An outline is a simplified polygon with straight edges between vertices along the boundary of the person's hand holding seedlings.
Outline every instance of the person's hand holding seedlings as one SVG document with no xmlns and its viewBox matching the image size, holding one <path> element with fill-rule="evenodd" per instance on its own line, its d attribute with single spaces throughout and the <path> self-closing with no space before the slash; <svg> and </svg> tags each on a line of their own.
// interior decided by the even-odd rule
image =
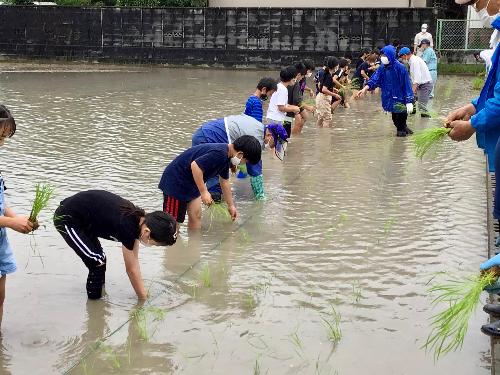
<svg viewBox="0 0 500 375">
<path fill-rule="evenodd" d="M 452 128 L 449 134 L 450 138 L 455 141 L 463 141 L 467 140 L 475 133 L 475 129 L 472 126 L 470 121 L 456 120 L 452 122 L 446 127 Z"/>
<path fill-rule="evenodd" d="M 450 126 L 449 126 L 452 122 L 458 120 L 462 120 L 466 121 L 470 120 L 471 116 L 475 114 L 476 112 L 475 106 L 469 103 L 465 106 L 459 108 L 449 113 L 446 119 L 445 123 L 446 127 L 452 127 Z"/>
<path fill-rule="evenodd" d="M 210 206 L 213 202 L 212 196 L 211 195 L 207 189 L 207 188 L 203 179 L 203 172 L 196 162 L 197 161 L 193 161 L 191 164 L 191 168 L 194 180 L 200 192 L 202 203 L 206 205 L 206 206 Z"/>
<path fill-rule="evenodd" d="M 34 229 L 34 223 L 30 222 L 28 216 L 13 216 L 15 217 L 10 217 L 7 225 L 6 226 L 17 232 L 25 234 L 29 233 L 36 229 L 35 227 Z M 37 223 L 37 227 L 38 229 L 38 225 Z"/>
<path fill-rule="evenodd" d="M 499 254 L 482 263 L 480 267 L 481 272 L 485 272 L 493 267 L 499 267 L 500 265 L 500 254 Z M 492 294 L 500 293 L 500 283 L 498 278 L 497 281 L 493 284 L 488 287 L 485 288 L 486 291 Z"/>
</svg>

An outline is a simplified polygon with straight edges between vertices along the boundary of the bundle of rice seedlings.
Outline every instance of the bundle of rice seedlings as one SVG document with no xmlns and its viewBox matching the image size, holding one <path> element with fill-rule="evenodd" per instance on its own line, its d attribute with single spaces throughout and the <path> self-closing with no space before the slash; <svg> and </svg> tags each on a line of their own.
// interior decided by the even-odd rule
<svg viewBox="0 0 500 375">
<path fill-rule="evenodd" d="M 314 98 L 310 98 L 306 99 L 302 99 L 304 100 L 300 103 L 299 107 L 303 107 L 305 105 L 311 106 L 315 106 L 316 104 L 316 102 Z"/>
<path fill-rule="evenodd" d="M 29 219 L 32 223 L 36 222 L 39 214 L 43 209 L 47 207 L 49 201 L 53 195 L 54 189 L 50 185 L 38 183 L 36 186 L 35 197 L 33 202 L 32 209 L 30 214 Z"/>
<path fill-rule="evenodd" d="M 239 171 L 241 171 L 243 173 L 248 174 L 247 168 L 246 164 L 240 164 L 238 167 Z"/>
<path fill-rule="evenodd" d="M 422 159 L 425 154 L 434 146 L 443 141 L 446 136 L 451 130 L 451 128 L 437 127 L 433 127 L 417 132 L 411 137 L 414 145 L 415 154 L 418 158 Z"/>
<path fill-rule="evenodd" d="M 210 215 L 210 219 L 213 220 L 215 219 L 225 221 L 229 221 L 231 220 L 231 216 L 228 210 L 228 207 L 226 203 L 214 203 L 209 206 Z"/>
<path fill-rule="evenodd" d="M 212 279 L 209 264 L 208 266 L 208 262 L 201 270 L 199 273 L 199 277 L 201 282 L 203 286 L 207 288 L 211 288 L 212 284 Z"/>
<path fill-rule="evenodd" d="M 437 360 L 443 355 L 461 348 L 468 329 L 468 323 L 470 318 L 480 301 L 481 292 L 487 287 L 495 283 L 500 275 L 500 267 L 494 267 L 478 275 L 473 275 L 467 278 L 453 279 L 448 280 L 447 283 L 435 285 L 429 289 L 429 293 L 437 293 L 437 296 L 433 299 L 432 304 L 434 306 L 439 303 L 445 303 L 449 305 L 446 309 L 431 317 L 431 331 L 423 347 L 428 351 L 434 351 L 434 358 Z"/>
</svg>

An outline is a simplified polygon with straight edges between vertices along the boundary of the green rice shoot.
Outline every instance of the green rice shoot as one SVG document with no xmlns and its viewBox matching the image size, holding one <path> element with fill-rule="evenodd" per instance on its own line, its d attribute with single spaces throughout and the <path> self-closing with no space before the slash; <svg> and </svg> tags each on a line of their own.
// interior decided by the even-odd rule
<svg viewBox="0 0 500 375">
<path fill-rule="evenodd" d="M 245 174 L 248 174 L 246 163 L 244 164 L 240 164 L 238 167 L 239 171 L 240 171 Z"/>
<path fill-rule="evenodd" d="M 210 218 L 210 222 L 211 224 L 214 220 L 217 221 L 230 222 L 231 220 L 231 216 L 228 210 L 228 205 L 224 202 L 225 203 L 220 202 L 222 203 L 213 203 L 208 207 Z"/>
<path fill-rule="evenodd" d="M 450 128 L 438 127 L 433 127 L 417 132 L 411 137 L 413 142 L 415 154 L 418 158 L 422 159 L 425 154 L 432 148 L 444 140 L 444 139 L 448 134 L 451 130 Z"/>
<path fill-rule="evenodd" d="M 139 336 L 142 340 L 147 341 L 149 340 L 151 336 L 149 332 L 149 326 L 148 321 L 150 320 L 154 322 L 160 321 L 164 319 L 165 315 L 165 310 L 154 306 L 148 306 L 146 307 L 142 306 L 132 311 L 130 315 L 132 319 L 136 324 Z"/>
<path fill-rule="evenodd" d="M 434 315 L 430 318 L 431 330 L 423 347 L 427 351 L 433 351 L 435 360 L 448 353 L 461 348 L 468 329 L 469 320 L 480 301 L 480 296 L 484 288 L 493 284 L 498 278 L 499 272 L 495 269 L 491 269 L 479 275 L 474 275 L 464 278 L 452 278 L 441 284 L 436 284 L 429 289 L 429 294 L 437 294 L 432 301 L 432 305 L 435 306 L 444 302 L 447 306 L 444 310 Z"/>
<path fill-rule="evenodd" d="M 333 344 L 337 344 L 342 339 L 342 333 L 340 325 L 341 319 L 341 314 L 337 311 L 333 305 L 331 305 L 331 310 L 323 316 L 321 318 L 324 324 L 327 331 L 328 338 Z"/>
<path fill-rule="evenodd" d="M 201 282 L 203 286 L 207 288 L 211 288 L 212 284 L 212 279 L 209 264 L 207 263 L 201 270 L 199 273 L 199 277 Z"/>
<path fill-rule="evenodd" d="M 50 185 L 38 183 L 36 186 L 35 195 L 29 219 L 32 223 L 36 223 L 39 213 L 48 206 L 48 203 L 52 196 L 53 196 L 54 190 Z"/>
</svg>

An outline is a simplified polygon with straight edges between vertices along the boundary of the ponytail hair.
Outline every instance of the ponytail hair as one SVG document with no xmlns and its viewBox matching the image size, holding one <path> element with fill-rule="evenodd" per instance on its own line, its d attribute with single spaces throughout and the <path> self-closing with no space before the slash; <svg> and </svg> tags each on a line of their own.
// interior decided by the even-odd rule
<svg viewBox="0 0 500 375">
<path fill-rule="evenodd" d="M 146 216 L 146 215 L 145 211 L 141 208 L 136 206 L 132 203 L 128 201 L 126 202 L 128 203 L 122 204 L 120 208 L 122 213 L 126 216 L 132 216 L 136 218 L 138 220 L 141 218 Z"/>
</svg>

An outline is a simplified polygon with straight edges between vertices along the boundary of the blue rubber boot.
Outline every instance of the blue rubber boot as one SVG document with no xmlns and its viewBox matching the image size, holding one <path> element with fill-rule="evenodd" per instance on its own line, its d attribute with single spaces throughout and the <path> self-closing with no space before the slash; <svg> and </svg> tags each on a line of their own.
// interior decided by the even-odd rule
<svg viewBox="0 0 500 375">
<path fill-rule="evenodd" d="M 263 178 L 262 174 L 258 176 L 253 176 L 250 178 L 251 186 L 255 196 L 256 200 L 265 200 L 266 198 L 264 190 Z"/>
</svg>

